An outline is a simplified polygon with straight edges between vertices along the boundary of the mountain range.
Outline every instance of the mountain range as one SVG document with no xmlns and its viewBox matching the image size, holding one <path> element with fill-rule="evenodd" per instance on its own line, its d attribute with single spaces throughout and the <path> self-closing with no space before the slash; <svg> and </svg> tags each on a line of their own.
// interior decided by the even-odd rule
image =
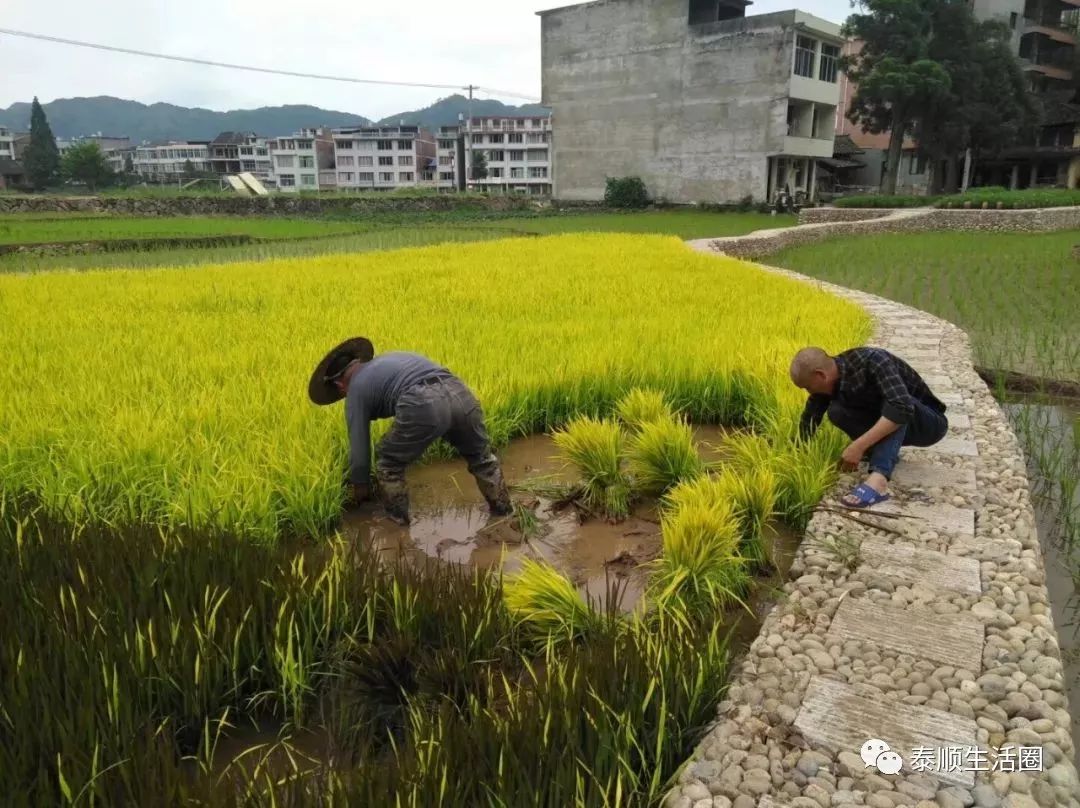
<svg viewBox="0 0 1080 808">
<path fill-rule="evenodd" d="M 222 131 L 249 131 L 270 137 L 290 134 L 300 129 L 320 126 L 337 127 L 371 125 L 372 119 L 357 114 L 304 105 L 290 105 L 221 112 L 202 108 L 190 108 L 164 103 L 148 104 L 107 96 L 59 99 L 43 104 L 54 135 L 60 139 L 98 134 L 129 137 L 132 142 L 175 140 L 210 140 Z M 391 125 L 402 123 L 430 128 L 457 123 L 459 115 L 471 114 L 484 116 L 545 115 L 549 111 L 538 103 L 514 106 L 490 99 L 477 99 L 470 102 L 463 95 L 457 94 L 439 100 L 424 108 L 388 116 L 376 123 Z M 0 124 L 15 132 L 28 131 L 31 103 L 19 102 L 0 110 Z"/>
</svg>

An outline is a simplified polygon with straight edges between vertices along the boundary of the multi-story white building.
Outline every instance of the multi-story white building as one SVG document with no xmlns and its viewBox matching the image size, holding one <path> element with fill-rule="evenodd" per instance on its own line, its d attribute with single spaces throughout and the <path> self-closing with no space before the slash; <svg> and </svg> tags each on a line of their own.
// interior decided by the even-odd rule
<svg viewBox="0 0 1080 808">
<path fill-rule="evenodd" d="M 14 137 L 6 127 L 0 127 L 0 158 L 5 158 L 14 159 L 15 155 L 14 144 Z"/>
<path fill-rule="evenodd" d="M 135 148 L 133 163 L 134 171 L 148 180 L 159 182 L 178 179 L 189 171 L 204 173 L 211 171 L 210 152 L 209 141 L 183 141 L 143 145 Z"/>
<path fill-rule="evenodd" d="M 215 173 L 223 175 L 248 172 L 265 182 L 271 180 L 272 170 L 268 139 L 249 132 L 221 132 L 210 144 L 212 169 Z"/>
<path fill-rule="evenodd" d="M 334 143 L 329 131 L 323 128 L 313 129 L 304 129 L 292 135 L 275 138 L 270 143 L 273 173 L 278 189 L 284 192 L 317 191 L 321 187 L 333 187 L 330 182 L 334 160 Z"/>
<path fill-rule="evenodd" d="M 459 135 L 463 127 L 456 125 L 440 126 L 436 133 L 437 140 L 435 177 L 436 185 L 439 190 L 453 190 L 457 188 L 458 178 L 458 162 L 457 143 Z"/>
<path fill-rule="evenodd" d="M 333 130 L 337 188 L 342 189 L 390 190 L 401 187 L 434 186 L 436 182 L 436 144 L 433 134 L 419 126 L 390 126 L 346 128 Z"/>
<path fill-rule="evenodd" d="M 470 176 L 468 183 L 470 188 L 494 191 L 524 193 L 536 195 L 550 195 L 552 190 L 552 130 L 550 116 L 471 118 L 466 125 L 468 171 L 471 175 L 476 154 L 483 152 L 487 167 L 486 179 L 475 180 Z"/>
</svg>

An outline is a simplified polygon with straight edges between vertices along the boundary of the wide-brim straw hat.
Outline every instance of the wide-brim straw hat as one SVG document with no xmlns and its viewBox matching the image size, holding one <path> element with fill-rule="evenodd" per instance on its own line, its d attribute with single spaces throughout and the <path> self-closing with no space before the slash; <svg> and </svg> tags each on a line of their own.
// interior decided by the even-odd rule
<svg viewBox="0 0 1080 808">
<path fill-rule="evenodd" d="M 374 349 L 372 344 L 366 337 L 354 337 L 344 341 L 329 351 L 316 367 L 309 381 L 308 394 L 311 401 L 318 405 L 325 405 L 334 403 L 345 397 L 331 380 L 326 379 L 332 365 L 338 366 L 338 371 L 347 363 L 357 359 L 366 362 L 374 357 Z"/>
</svg>

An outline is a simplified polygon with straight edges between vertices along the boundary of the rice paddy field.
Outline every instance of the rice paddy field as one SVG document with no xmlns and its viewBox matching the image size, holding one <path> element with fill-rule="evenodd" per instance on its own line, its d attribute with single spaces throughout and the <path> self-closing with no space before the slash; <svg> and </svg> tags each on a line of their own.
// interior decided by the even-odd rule
<svg viewBox="0 0 1080 808">
<path fill-rule="evenodd" d="M 0 513 L 0 791 L 14 805 L 156 805 L 631 806 L 656 804 L 721 698 L 727 671 L 726 616 L 751 604 L 755 573 L 771 565 L 764 528 L 777 520 L 799 530 L 831 481 L 842 436 L 828 427 L 807 444 L 794 438 L 803 396 L 787 381 L 787 361 L 805 343 L 836 351 L 868 337 L 870 320 L 854 305 L 739 262 L 692 253 L 672 236 L 600 233 L 503 239 L 403 249 L 147 268 L 11 273 L 0 276 Z M 444 363 L 478 393 L 496 445 L 548 431 L 576 482 L 568 493 L 591 518 L 619 521 L 639 502 L 655 502 L 664 552 L 650 564 L 644 607 L 630 614 L 586 598 L 559 570 L 540 559 L 505 577 L 447 564 L 390 563 L 340 528 L 347 446 L 341 409 L 313 407 L 305 396 L 308 373 L 329 346 L 355 333 L 371 336 L 378 351 L 412 349 Z M 732 431 L 722 460 L 702 460 L 690 424 L 722 424 Z M 519 502 L 517 525 L 527 534 L 528 506 Z"/>
</svg>

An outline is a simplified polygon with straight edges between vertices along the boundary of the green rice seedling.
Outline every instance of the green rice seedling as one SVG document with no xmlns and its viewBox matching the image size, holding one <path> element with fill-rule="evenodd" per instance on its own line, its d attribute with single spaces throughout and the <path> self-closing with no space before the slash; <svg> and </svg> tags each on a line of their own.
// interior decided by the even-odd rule
<svg viewBox="0 0 1080 808">
<path fill-rule="evenodd" d="M 778 484 L 777 476 L 771 467 L 765 466 L 746 471 L 741 474 L 727 474 L 723 476 L 740 528 L 740 552 L 758 569 L 767 568 L 771 562 L 765 536 L 768 523 L 775 516 Z"/>
<path fill-rule="evenodd" d="M 670 416 L 641 423 L 629 443 L 628 468 L 636 488 L 651 494 L 660 494 L 682 481 L 696 478 L 704 472 L 704 464 L 695 446 L 692 428 L 683 421 Z"/>
<path fill-rule="evenodd" d="M 616 403 L 616 414 L 619 420 L 630 430 L 638 430 L 644 425 L 653 421 L 673 418 L 674 414 L 671 408 L 665 400 L 663 393 L 656 390 L 637 388 L 633 388 Z"/>
<path fill-rule="evenodd" d="M 649 599 L 659 610 L 692 615 L 714 613 L 740 601 L 749 585 L 746 559 L 739 554 L 739 526 L 735 512 L 729 501 L 719 500 L 708 504 L 683 505 L 664 518 L 662 526 L 663 554 L 654 564 L 648 588 Z"/>
<path fill-rule="evenodd" d="M 615 421 L 581 417 L 570 422 L 565 428 L 554 433 L 553 440 L 568 461 L 576 467 L 582 479 L 582 501 L 586 507 L 611 518 L 622 518 L 629 514 L 632 498 L 631 482 L 623 468 L 623 431 Z"/>
<path fill-rule="evenodd" d="M 790 525 L 798 530 L 804 530 L 814 510 L 838 478 L 836 460 L 842 448 L 834 437 L 819 435 L 814 441 L 790 446 L 775 459 L 776 479 L 776 506 L 778 514 Z"/>
<path fill-rule="evenodd" d="M 504 601 L 511 616 L 528 640 L 541 645 L 549 641 L 564 642 L 572 641 L 586 635 L 598 625 L 599 617 L 590 607 L 569 579 L 549 564 L 525 558 L 520 572 L 503 584 Z"/>
</svg>

